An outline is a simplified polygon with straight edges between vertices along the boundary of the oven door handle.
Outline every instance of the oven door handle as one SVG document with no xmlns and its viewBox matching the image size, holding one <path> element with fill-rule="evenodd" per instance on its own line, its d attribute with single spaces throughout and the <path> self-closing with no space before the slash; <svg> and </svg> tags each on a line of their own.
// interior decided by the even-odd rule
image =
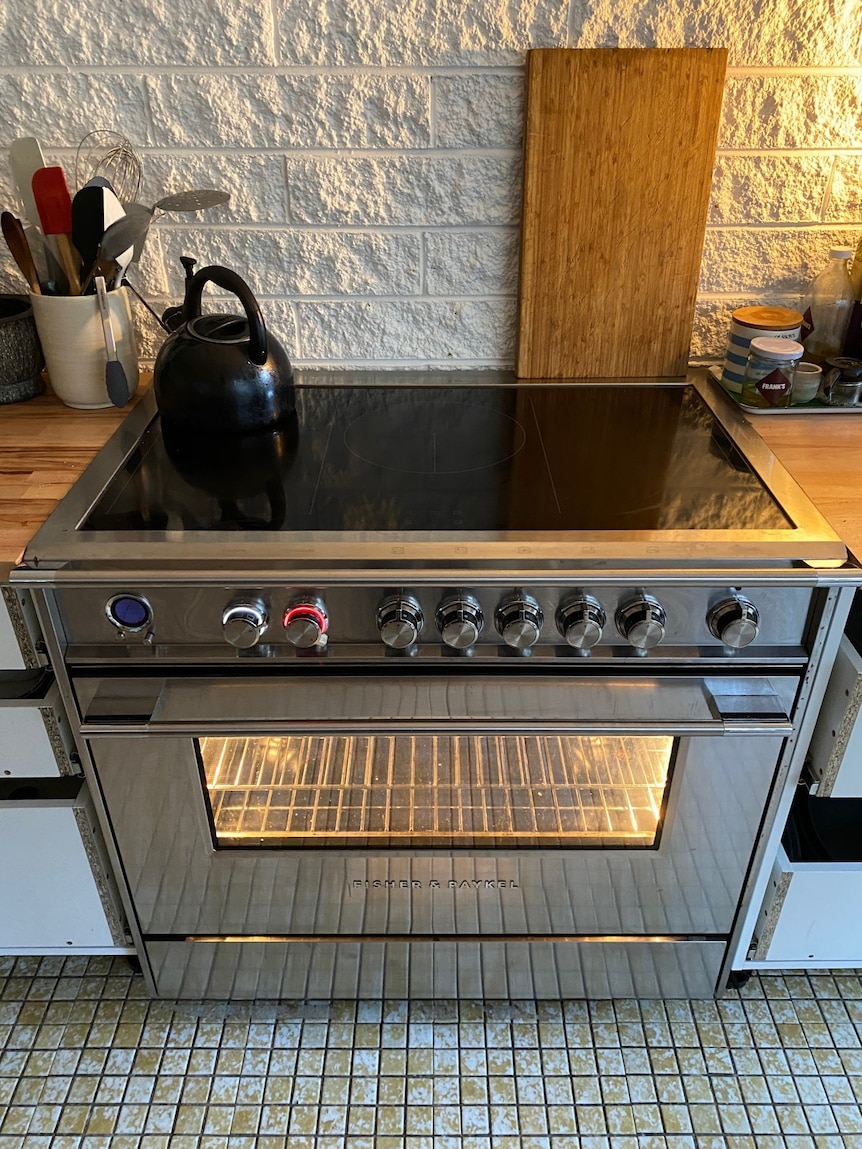
<svg viewBox="0 0 862 1149">
<path fill-rule="evenodd" d="M 794 729 L 789 713 L 798 679 L 743 676 L 729 678 L 604 676 L 579 678 L 479 675 L 459 678 L 358 676 L 335 676 L 263 679 L 221 678 L 84 679 L 75 683 L 85 735 L 115 735 L 119 732 L 176 735 L 300 734 L 313 736 L 410 734 L 595 735 L 614 733 L 637 735 L 790 735 Z"/>
</svg>

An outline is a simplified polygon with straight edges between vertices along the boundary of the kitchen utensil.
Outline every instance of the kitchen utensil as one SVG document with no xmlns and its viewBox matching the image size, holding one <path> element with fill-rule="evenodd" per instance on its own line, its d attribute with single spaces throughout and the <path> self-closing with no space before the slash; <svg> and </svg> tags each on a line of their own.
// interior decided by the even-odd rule
<svg viewBox="0 0 862 1149">
<path fill-rule="evenodd" d="M 139 210 L 140 205 L 129 204 L 132 215 L 128 216 L 110 189 L 103 189 L 103 217 L 107 225 L 103 234 L 93 263 L 82 285 L 82 293 L 87 291 L 95 274 L 102 274 L 111 287 L 119 286 L 122 282 L 127 266 L 132 259 L 135 245 L 148 229 L 151 217 L 147 209 Z M 115 222 L 108 222 L 112 216 Z"/>
<path fill-rule="evenodd" d="M 110 188 L 104 188 L 103 193 L 103 219 L 105 229 L 125 218 L 126 213 L 122 204 Z M 133 245 L 129 244 L 128 248 L 116 253 L 112 252 L 104 257 L 115 261 L 116 265 L 108 282 L 111 287 L 118 285 L 133 256 Z"/>
<path fill-rule="evenodd" d="M 88 184 L 79 190 L 72 199 L 72 220 L 71 235 L 74 246 L 80 256 L 83 269 L 87 273 L 96 262 L 105 228 L 104 198 L 106 190 L 103 186 Z"/>
<path fill-rule="evenodd" d="M 296 409 L 292 368 L 283 347 L 267 332 L 259 306 L 249 286 L 232 270 L 218 266 L 208 266 L 194 274 L 186 291 L 183 325 L 167 338 L 159 352 L 154 369 L 154 391 L 163 422 L 185 425 L 194 434 L 260 430 L 280 424 Z M 202 288 L 211 282 L 237 296 L 246 315 L 201 314 Z"/>
<path fill-rule="evenodd" d="M 103 329 L 107 359 L 105 376 L 107 393 L 113 404 L 121 408 L 128 402 L 130 391 L 124 369 L 118 358 L 107 294 L 107 286 L 103 276 L 97 274 L 94 280 Z"/>
<path fill-rule="evenodd" d="M 40 145 L 35 137 L 23 137 L 13 141 L 9 148 L 9 165 L 22 202 L 25 220 L 34 225 L 40 221 L 32 188 L 33 173 L 46 166 Z"/>
<path fill-rule="evenodd" d="M 175 212 L 186 212 L 204 210 L 229 202 L 230 194 L 217 189 L 192 189 L 184 192 L 176 193 L 162 198 L 153 205 L 152 211 Z"/>
<path fill-rule="evenodd" d="M 94 176 L 83 186 L 88 187 L 95 187 L 110 188 L 113 192 L 114 190 L 109 180 L 103 176 Z"/>
<path fill-rule="evenodd" d="M 63 169 L 56 166 L 38 169 L 33 175 L 32 187 L 42 229 L 46 236 L 54 236 L 57 243 L 61 261 L 67 278 L 70 294 L 80 294 L 80 282 L 79 275 L 80 261 L 73 249 L 70 237 L 72 226 L 72 205 Z"/>
<path fill-rule="evenodd" d="M 117 258 L 129 247 L 133 247 L 140 237 L 146 235 L 152 219 L 150 211 L 136 204 L 128 204 L 125 209 L 125 215 L 106 227 L 101 244 L 101 257 L 112 259 Z"/>
<path fill-rule="evenodd" d="M 682 378 L 686 371 L 722 100 L 727 53 L 724 49 L 600 49 L 545 49 L 529 51 L 517 375 L 526 378 Z"/>
<path fill-rule="evenodd" d="M 26 400 L 41 394 L 45 390 L 41 373 L 45 363 L 29 300 L 22 295 L 0 295 L 0 405 Z"/>
<path fill-rule="evenodd" d="M 37 139 L 33 137 L 22 137 L 12 142 L 9 149 L 9 163 L 22 205 L 24 230 L 41 281 L 56 281 L 60 279 L 62 272 L 56 252 L 51 245 L 53 241 L 47 239 L 38 230 L 39 217 L 32 191 L 32 177 L 34 172 L 45 165 L 41 148 Z"/>
<path fill-rule="evenodd" d="M 154 309 L 140 292 L 134 286 L 125 274 L 122 276 L 121 286 L 127 287 L 150 314 L 164 331 L 170 332 L 172 329 Z"/>
<path fill-rule="evenodd" d="M 147 211 L 152 217 L 157 212 L 190 212 L 204 210 L 229 202 L 230 197 L 229 193 L 216 189 L 191 189 L 186 191 L 165 196 L 150 207 L 142 204 L 127 205 L 127 208 L 133 206 L 142 213 Z"/>
<path fill-rule="evenodd" d="M 32 291 L 36 294 L 40 294 L 41 290 L 35 265 L 21 221 L 9 212 L 1 212 L 0 217 L 0 224 L 4 238 L 15 261 L 24 276 Z"/>
<path fill-rule="evenodd" d="M 80 187 L 95 175 L 108 179 L 113 190 L 122 202 L 135 200 L 140 188 L 142 176 L 142 164 L 138 154 L 126 136 L 117 132 L 99 129 L 88 133 L 80 142 L 76 153 L 75 170 L 76 185 Z"/>
</svg>

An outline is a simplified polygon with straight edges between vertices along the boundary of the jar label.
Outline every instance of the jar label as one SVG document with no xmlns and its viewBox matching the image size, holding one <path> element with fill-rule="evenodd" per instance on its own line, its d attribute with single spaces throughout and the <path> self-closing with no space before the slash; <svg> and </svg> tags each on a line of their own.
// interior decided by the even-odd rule
<svg viewBox="0 0 862 1149">
<path fill-rule="evenodd" d="M 800 331 L 800 340 L 804 343 L 813 332 L 815 327 L 810 306 L 806 308 L 803 316 L 803 320 Z"/>
<path fill-rule="evenodd" d="M 787 398 L 792 386 L 792 382 L 779 368 L 775 369 L 755 383 L 755 387 L 765 400 L 771 405 L 777 405 Z"/>
</svg>

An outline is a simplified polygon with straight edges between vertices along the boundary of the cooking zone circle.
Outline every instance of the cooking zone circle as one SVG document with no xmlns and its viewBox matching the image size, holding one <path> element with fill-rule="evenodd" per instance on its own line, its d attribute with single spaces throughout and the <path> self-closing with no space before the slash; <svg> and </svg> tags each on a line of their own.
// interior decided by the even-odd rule
<svg viewBox="0 0 862 1149">
<path fill-rule="evenodd" d="M 344 443 L 349 451 L 364 462 L 385 470 L 419 474 L 458 474 L 490 468 L 505 462 L 522 450 L 526 441 L 526 431 L 518 420 L 498 410 L 463 402 L 434 400 L 433 396 L 416 396 L 408 403 L 399 403 L 365 413 L 352 421 L 344 431 Z M 390 423 L 393 433 L 386 434 Z"/>
</svg>

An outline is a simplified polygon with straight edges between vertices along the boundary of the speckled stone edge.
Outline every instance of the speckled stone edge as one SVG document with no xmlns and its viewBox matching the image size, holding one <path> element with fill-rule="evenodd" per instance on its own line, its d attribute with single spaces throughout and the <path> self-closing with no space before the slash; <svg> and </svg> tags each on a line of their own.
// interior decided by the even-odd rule
<svg viewBox="0 0 862 1149">
<path fill-rule="evenodd" d="M 89 861 L 95 884 L 101 901 L 114 943 L 119 946 L 131 945 L 131 939 L 125 928 L 125 924 L 117 909 L 110 885 L 105 862 L 96 841 L 88 812 L 85 808 L 75 806 L 74 813 L 85 852 Z"/>
<path fill-rule="evenodd" d="M 30 379 L 10 384 L 6 383 L 0 384 L 0 404 L 9 404 L 29 400 L 42 394 L 45 390 L 45 383 L 41 374 Z"/>
<path fill-rule="evenodd" d="M 25 667 L 29 669 L 37 668 L 41 665 L 16 592 L 12 587 L 4 586 L 0 588 L 7 612 L 24 661 Z"/>
<path fill-rule="evenodd" d="M 766 916 L 763 928 L 758 939 L 754 955 L 754 960 L 767 960 L 768 953 L 778 922 L 783 904 L 789 890 L 792 874 L 784 873 L 776 880 L 776 892 Z"/>
<path fill-rule="evenodd" d="M 57 763 L 60 776 L 76 776 L 78 772 L 71 761 L 69 751 L 63 739 L 60 727 L 60 722 L 57 714 L 53 707 L 39 707 L 40 712 L 51 748 Z"/>
<path fill-rule="evenodd" d="M 833 748 L 823 771 L 818 792 L 819 796 L 830 797 L 834 788 L 852 735 L 862 707 L 862 678 L 857 678 L 850 695 L 835 737 Z"/>
</svg>

